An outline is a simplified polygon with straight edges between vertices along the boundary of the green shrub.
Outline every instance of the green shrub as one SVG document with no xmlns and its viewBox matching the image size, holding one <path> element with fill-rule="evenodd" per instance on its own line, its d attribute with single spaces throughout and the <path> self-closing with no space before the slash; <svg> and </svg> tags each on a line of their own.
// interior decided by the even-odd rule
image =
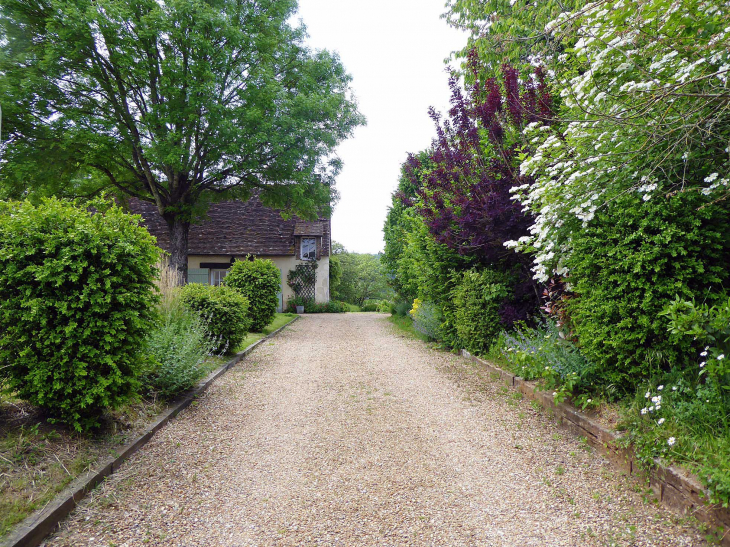
<svg viewBox="0 0 730 547">
<path fill-rule="evenodd" d="M 411 303 L 405 300 L 401 300 L 392 304 L 390 308 L 390 313 L 397 316 L 404 317 L 408 316 L 409 311 L 411 308 Z"/>
<path fill-rule="evenodd" d="M 518 375 L 528 380 L 544 379 L 544 389 L 555 390 L 557 401 L 561 401 L 570 396 L 576 398 L 573 402 L 585 408 L 585 401 L 591 401 L 589 392 L 595 388 L 594 384 L 596 368 L 564 334 L 551 319 L 532 328 L 515 329 L 512 333 L 503 332 L 500 337 L 499 344 L 494 344 L 501 349 L 501 356 L 512 366 L 508 367 Z"/>
<path fill-rule="evenodd" d="M 379 311 L 382 301 L 380 300 L 365 300 L 361 307 L 361 311 L 366 312 L 374 312 Z"/>
<path fill-rule="evenodd" d="M 251 320 L 248 314 L 249 306 L 249 301 L 236 290 L 226 286 L 216 286 L 197 284 L 189 284 L 181 289 L 181 301 L 186 308 L 197 313 L 199 317 L 203 322 L 215 352 L 223 354 L 236 348 L 245 337 L 251 325 Z"/>
<path fill-rule="evenodd" d="M 138 386 L 137 375 L 145 363 L 144 340 L 153 323 L 155 265 L 159 258 L 159 252 L 152 237 L 139 224 L 139 217 L 129 215 L 113 204 L 98 198 L 83 208 L 69 201 L 46 199 L 37 206 L 27 202 L 0 202 L 0 358 L 9 388 L 25 399 L 48 410 L 54 418 L 72 425 L 79 432 L 99 424 L 98 418 L 104 409 L 116 407 L 134 395 Z"/>
<path fill-rule="evenodd" d="M 474 354 L 482 354 L 486 353 L 499 334 L 503 327 L 501 323 L 499 314 L 500 306 L 510 294 L 507 284 L 507 275 L 490 269 L 476 270 L 472 269 L 454 274 L 455 285 L 451 292 L 454 306 L 454 324 L 459 345 Z"/>
<path fill-rule="evenodd" d="M 707 374 L 712 377 L 727 390 L 730 391 L 730 300 L 723 295 L 718 299 L 718 304 L 711 306 L 704 304 L 698 305 L 693 301 L 683 301 L 678 298 L 669 305 L 661 315 L 667 316 L 669 320 L 669 331 L 678 335 L 688 337 L 702 345 L 706 345 L 702 353 L 703 363 L 701 374 Z"/>
<path fill-rule="evenodd" d="M 278 294 L 281 290 L 281 275 L 279 270 L 271 260 L 261 259 L 235 261 L 225 279 L 226 286 L 234 288 L 249 300 L 249 313 L 251 320 L 251 330 L 255 332 L 261 332 L 274 318 L 278 304 Z"/>
<path fill-rule="evenodd" d="M 695 297 L 704 299 L 710 287 L 720 287 L 728 278 L 727 265 L 730 261 L 727 214 L 719 204 L 700 208 L 703 202 L 695 193 L 687 192 L 671 197 L 654 197 L 649 203 L 634 195 L 623 196 L 605 210 L 599 209 L 594 219 L 585 229 L 573 235 L 573 250 L 567 264 L 577 298 L 570 300 L 568 308 L 582 351 L 598 368 L 603 381 L 631 392 L 639 382 L 673 366 L 685 367 L 692 356 L 692 340 L 668 333 L 668 318 L 660 314 L 676 296 L 688 301 Z"/>
<path fill-rule="evenodd" d="M 215 351 L 215 345 L 209 337 L 204 323 L 196 313 L 184 308 L 179 299 L 173 299 L 160 309 L 158 322 L 147 338 L 149 352 L 156 362 L 142 373 L 141 378 L 143 387 L 165 398 L 170 398 L 193 387 L 206 373 L 201 366 L 207 357 Z"/>
<path fill-rule="evenodd" d="M 441 312 L 435 303 L 428 301 L 422 301 L 416 298 L 413 303 L 413 307 L 410 311 L 410 316 L 413 320 L 413 327 L 416 331 L 433 340 L 442 340 L 442 317 Z"/>
<path fill-rule="evenodd" d="M 292 297 L 287 302 L 286 311 L 289 313 L 296 313 L 296 305 L 304 306 L 304 313 L 344 313 L 349 311 L 349 305 L 346 303 L 332 300 L 325 303 L 317 303 L 312 299 L 305 299 L 301 297 Z"/>
</svg>

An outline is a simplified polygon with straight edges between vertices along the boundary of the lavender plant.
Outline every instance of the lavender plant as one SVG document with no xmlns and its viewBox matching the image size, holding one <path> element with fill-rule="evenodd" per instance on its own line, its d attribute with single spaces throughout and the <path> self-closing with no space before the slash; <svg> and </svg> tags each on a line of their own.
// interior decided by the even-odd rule
<svg viewBox="0 0 730 547">
<path fill-rule="evenodd" d="M 441 340 L 441 314 L 439 308 L 432 302 L 415 299 L 412 308 L 409 313 L 414 322 L 414 329 L 431 339 L 436 340 Z"/>
<path fill-rule="evenodd" d="M 224 354 L 228 346 L 224 340 L 222 347 L 220 338 L 211 339 L 208 335 L 206 320 L 195 313 L 184 308 L 180 300 L 178 290 L 178 297 L 169 300 L 160 306 L 158 323 L 146 338 L 150 355 L 154 358 L 155 364 L 144 371 L 140 378 L 143 387 L 164 398 L 170 398 L 193 387 L 205 374 L 203 363 L 220 348 L 219 354 Z"/>
</svg>

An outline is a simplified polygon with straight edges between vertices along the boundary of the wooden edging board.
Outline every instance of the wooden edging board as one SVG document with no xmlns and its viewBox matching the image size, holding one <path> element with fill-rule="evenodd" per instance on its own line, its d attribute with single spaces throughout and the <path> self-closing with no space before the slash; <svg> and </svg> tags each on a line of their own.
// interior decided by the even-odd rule
<svg viewBox="0 0 730 547">
<path fill-rule="evenodd" d="M 629 474 L 636 474 L 646 480 L 648 474 L 639 468 L 635 460 L 633 450 L 620 447 L 618 442 L 620 434 L 604 427 L 568 403 L 563 402 L 556 404 L 551 394 L 540 390 L 535 382 L 527 381 L 467 352 L 462 349 L 461 354 L 487 370 L 494 379 L 498 379 L 524 395 L 528 399 L 537 401 L 542 407 L 553 413 L 560 426 L 574 434 L 583 437 L 593 447 L 613 464 Z M 707 503 L 705 490 L 697 477 L 691 475 L 684 469 L 674 466 L 667 467 L 657 458 L 654 468 L 648 473 L 649 483 L 658 500 L 664 505 L 683 515 L 691 516 L 715 529 L 719 528 L 725 531 L 719 544 L 730 547 L 730 510 Z"/>
<path fill-rule="evenodd" d="M 68 515 L 85 496 L 107 477 L 117 471 L 124 462 L 148 442 L 154 434 L 207 390 L 214 381 L 238 363 L 258 346 L 298 320 L 298 316 L 285 325 L 250 345 L 204 379 L 191 391 L 175 402 L 163 412 L 136 438 L 121 448 L 117 455 L 109 458 L 98 464 L 95 469 L 75 479 L 68 487 L 58 494 L 44 507 L 38 510 L 19 523 L 6 539 L 0 543 L 0 547 L 36 547 L 51 533 L 56 529 L 60 521 Z"/>
</svg>

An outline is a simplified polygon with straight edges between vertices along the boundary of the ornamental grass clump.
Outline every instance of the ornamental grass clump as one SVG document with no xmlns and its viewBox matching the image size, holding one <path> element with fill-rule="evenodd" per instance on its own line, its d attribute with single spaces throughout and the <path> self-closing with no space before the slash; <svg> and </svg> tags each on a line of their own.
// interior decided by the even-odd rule
<svg viewBox="0 0 730 547">
<path fill-rule="evenodd" d="M 0 361 L 3 365 L 0 370 L 8 386 L 17 396 L 45 409 L 51 414 L 51 420 L 65 422 L 78 431 L 86 431 L 98 425 L 103 411 L 119 406 L 134 396 L 139 385 L 137 377 L 148 361 L 144 341 L 154 322 L 154 281 L 159 252 L 152 237 L 139 223 L 139 217 L 127 214 L 111 202 L 99 198 L 83 205 L 51 197 L 36 205 L 26 202 L 0 202 Z"/>
<path fill-rule="evenodd" d="M 165 398 L 170 398 L 193 387 L 206 373 L 202 365 L 208 357 L 215 354 L 219 347 L 218 339 L 208 336 L 208 326 L 198 314 L 185 308 L 180 297 L 180 289 L 176 289 L 159 307 L 157 324 L 147 337 L 147 344 L 154 361 L 141 375 L 143 388 Z"/>
</svg>

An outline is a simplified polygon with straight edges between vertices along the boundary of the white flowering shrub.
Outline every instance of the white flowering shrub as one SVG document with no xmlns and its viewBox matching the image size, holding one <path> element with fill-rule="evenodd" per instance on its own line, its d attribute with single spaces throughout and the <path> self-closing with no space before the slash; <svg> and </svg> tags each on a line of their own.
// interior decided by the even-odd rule
<svg viewBox="0 0 730 547">
<path fill-rule="evenodd" d="M 554 271 L 562 275 L 568 274 L 563 259 L 571 253 L 571 234 L 587 225 L 599 210 L 620 195 L 635 191 L 647 202 L 655 195 L 689 191 L 702 193 L 708 203 L 724 198 L 728 194 L 730 139 L 730 93 L 728 89 L 730 21 L 730 2 L 715 0 L 615 0 L 589 4 L 583 9 L 551 22 L 546 29 L 563 49 L 554 59 L 554 83 L 564 101 L 559 123 L 533 123 L 524 131 L 534 153 L 522 159 L 521 174 L 534 177 L 536 184 L 513 187 L 514 196 L 537 218 L 528 235 L 506 246 L 535 252 L 534 274 L 537 279 L 545 282 Z"/>
</svg>

